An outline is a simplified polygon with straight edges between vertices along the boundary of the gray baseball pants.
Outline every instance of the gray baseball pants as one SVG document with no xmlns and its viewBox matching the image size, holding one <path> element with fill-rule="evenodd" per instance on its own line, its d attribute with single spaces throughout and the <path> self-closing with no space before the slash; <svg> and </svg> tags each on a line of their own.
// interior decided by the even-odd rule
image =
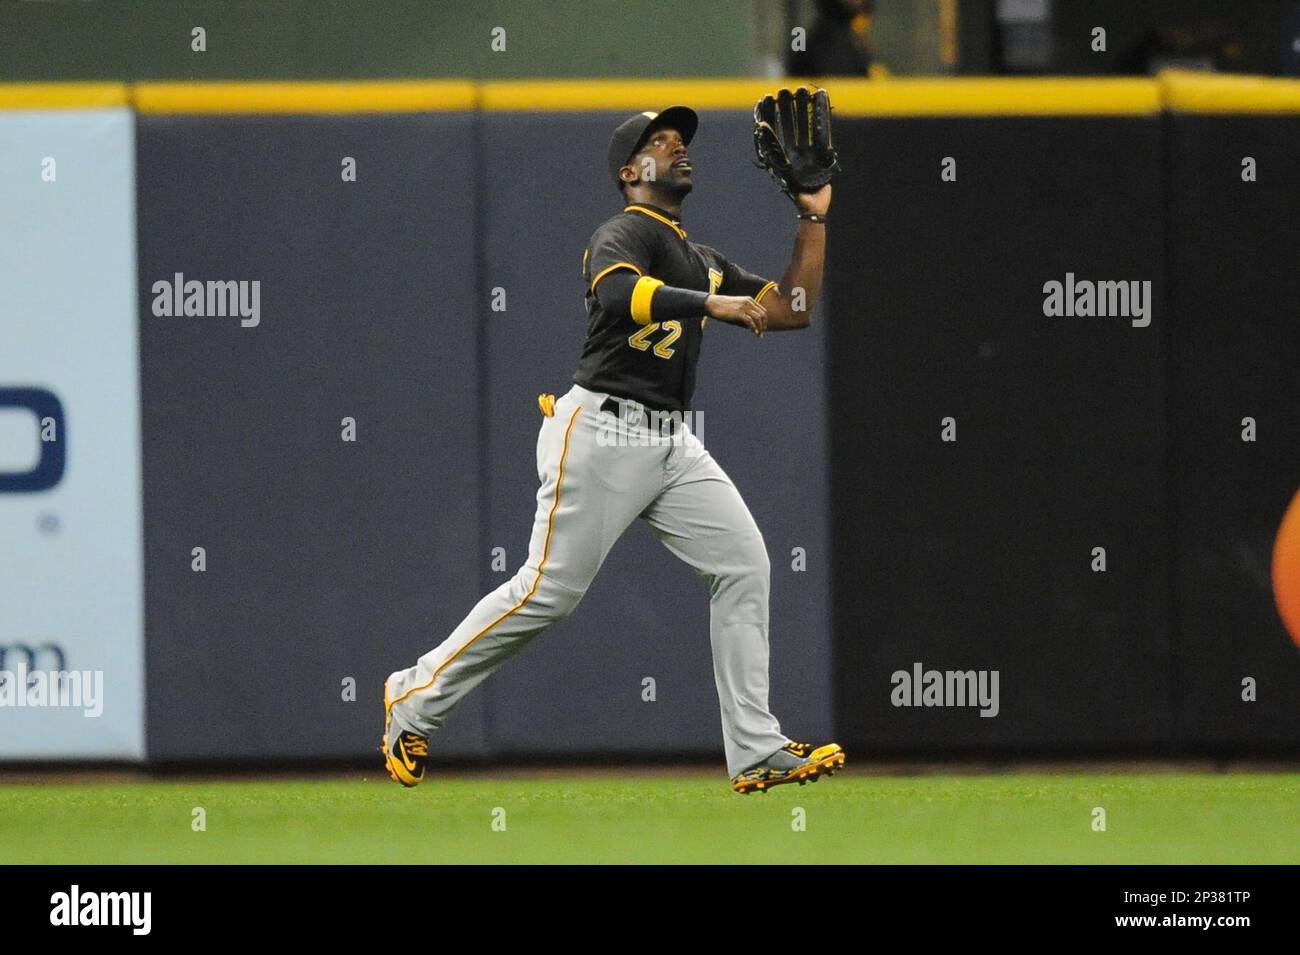
<svg viewBox="0 0 1300 955">
<path fill-rule="evenodd" d="M 733 776 L 770 756 L 789 741 L 769 709 L 769 563 L 762 536 L 734 484 L 687 426 L 669 437 L 646 426 L 637 406 L 625 402 L 621 418 L 599 411 L 608 396 L 576 385 L 555 402 L 554 414 L 543 418 L 537 444 L 537 466 L 540 483 L 528 559 L 511 579 L 481 599 L 449 636 L 410 667 L 390 675 L 387 688 L 396 727 L 427 736 L 442 726 L 448 713 L 463 696 L 542 631 L 564 618 L 578 605 L 614 543 L 635 518 L 641 517 L 670 551 L 695 569 L 709 584 L 711 599 L 711 643 L 728 773 Z"/>
</svg>

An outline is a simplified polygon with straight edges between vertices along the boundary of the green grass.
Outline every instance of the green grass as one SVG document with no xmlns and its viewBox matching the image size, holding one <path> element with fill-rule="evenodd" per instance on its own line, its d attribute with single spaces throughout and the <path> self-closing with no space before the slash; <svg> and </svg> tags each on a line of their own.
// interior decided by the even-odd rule
<svg viewBox="0 0 1300 955">
<path fill-rule="evenodd" d="M 764 795 L 735 796 L 722 778 L 563 776 L 548 773 L 535 779 L 435 776 L 418 789 L 404 792 L 385 778 L 281 782 L 182 781 L 52 785 L 0 785 L 0 863 L 363 863 L 640 862 L 811 863 L 1300 863 L 1300 774 L 1047 774 L 894 776 L 841 775 L 814 785 L 782 787 Z M 192 808 L 206 809 L 206 832 L 191 831 Z M 1105 807 L 1107 831 L 1092 831 L 1092 809 Z M 792 831 L 793 807 L 806 810 L 806 831 Z M 505 808 L 506 831 L 492 831 L 494 808 Z"/>
</svg>

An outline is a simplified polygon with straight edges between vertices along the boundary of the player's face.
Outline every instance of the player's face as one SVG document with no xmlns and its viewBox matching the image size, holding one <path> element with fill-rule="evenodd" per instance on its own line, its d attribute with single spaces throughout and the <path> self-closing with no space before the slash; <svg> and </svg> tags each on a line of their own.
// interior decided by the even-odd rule
<svg viewBox="0 0 1300 955">
<path fill-rule="evenodd" d="M 638 181 L 655 181 L 663 184 L 679 197 L 687 194 L 691 189 L 693 168 L 687 156 L 686 146 L 678 132 L 670 128 L 664 128 L 653 133 L 630 164 L 638 176 Z"/>
</svg>

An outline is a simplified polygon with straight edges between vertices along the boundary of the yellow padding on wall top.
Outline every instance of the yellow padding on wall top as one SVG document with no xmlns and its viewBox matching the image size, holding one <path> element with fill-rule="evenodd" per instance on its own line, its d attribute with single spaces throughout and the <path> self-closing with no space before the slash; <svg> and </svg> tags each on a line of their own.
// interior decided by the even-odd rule
<svg viewBox="0 0 1300 955">
<path fill-rule="evenodd" d="M 1181 112 L 1200 113 L 1300 113 L 1300 80 L 1238 75 L 1210 74 L 1179 70 L 1168 70 L 1160 74 L 1163 101 L 1168 109 Z"/>
<path fill-rule="evenodd" d="M 752 109 L 757 100 L 781 86 L 825 86 L 838 114 L 854 116 L 893 115 L 1148 115 L 1161 110 L 1159 84 L 1153 79 L 966 78 L 952 79 L 868 79 L 823 77 L 813 80 L 786 79 L 612 80 L 512 82 L 484 82 L 480 106 L 489 111 L 571 111 L 660 109 L 679 103 L 701 110 Z"/>
<path fill-rule="evenodd" d="M 465 79 L 431 81 L 293 82 L 246 82 L 140 83 L 133 88 L 136 109 L 141 113 L 374 113 L 473 110 L 478 104 L 478 85 Z"/>
<path fill-rule="evenodd" d="M 35 109 L 43 110 L 121 107 L 129 104 L 129 90 L 125 84 L 117 83 L 24 83 L 0 84 L 0 110 Z"/>
<path fill-rule="evenodd" d="M 822 83 L 829 92 L 837 114 L 855 116 L 1113 115 L 1151 115 L 1161 111 L 1160 88 L 1155 79 L 1135 78 L 1066 79 L 1058 78 L 994 78 L 948 79 L 888 79 L 837 83 L 831 78 Z"/>
<path fill-rule="evenodd" d="M 751 110 L 756 100 L 780 86 L 823 85 L 829 90 L 839 116 L 880 116 L 1153 115 L 1162 109 L 1204 113 L 1300 113 L 1300 80 L 1171 71 L 1156 78 L 978 78 L 870 79 L 825 77 L 814 80 L 751 78 L 725 79 L 640 79 L 508 81 L 436 80 L 332 82 L 149 82 L 132 85 L 113 83 L 38 83 L 0 84 L 0 109 L 64 109 L 133 106 L 141 113 L 373 113 L 487 110 L 500 111 L 632 111 L 684 104 L 702 110 Z"/>
</svg>

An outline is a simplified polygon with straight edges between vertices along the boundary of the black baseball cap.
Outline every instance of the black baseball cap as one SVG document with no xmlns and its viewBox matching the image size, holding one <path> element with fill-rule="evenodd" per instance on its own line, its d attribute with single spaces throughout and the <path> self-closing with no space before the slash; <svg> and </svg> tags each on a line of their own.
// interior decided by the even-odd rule
<svg viewBox="0 0 1300 955">
<path fill-rule="evenodd" d="M 685 106 L 673 106 L 657 113 L 650 111 L 639 113 L 626 120 L 617 127 L 611 137 L 607 158 L 610 174 L 617 183 L 619 171 L 635 153 L 639 151 L 652 133 L 668 126 L 680 134 L 684 143 L 690 143 L 698 127 L 698 116 L 694 110 Z"/>
</svg>

